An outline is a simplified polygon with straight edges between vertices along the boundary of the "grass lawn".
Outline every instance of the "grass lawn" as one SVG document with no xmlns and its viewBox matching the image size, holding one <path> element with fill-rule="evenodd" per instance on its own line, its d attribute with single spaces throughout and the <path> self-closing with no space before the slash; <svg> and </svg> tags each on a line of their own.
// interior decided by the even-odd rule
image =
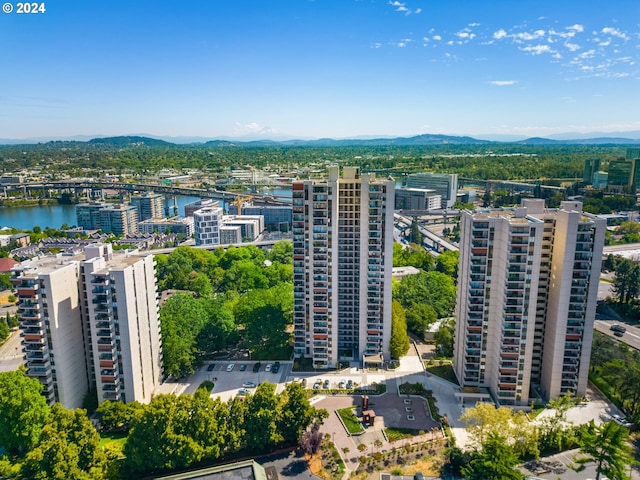
<svg viewBox="0 0 640 480">
<path fill-rule="evenodd" d="M 455 375 L 451 364 L 447 364 L 445 365 L 431 366 L 426 368 L 426 371 L 435 375 L 451 382 L 459 386 L 457 378 Z"/>
<path fill-rule="evenodd" d="M 355 434 L 360 433 L 364 431 L 364 429 L 358 420 L 355 414 L 353 407 L 349 407 L 341 409 L 336 410 L 336 411 L 342 420 L 347 429 L 350 434 Z"/>
<path fill-rule="evenodd" d="M 118 432 L 116 433 L 101 433 L 100 437 L 101 437 L 99 444 L 100 447 L 105 447 L 112 444 L 118 446 L 122 450 L 126 441 L 128 434 L 124 432 Z"/>
<path fill-rule="evenodd" d="M 406 438 L 410 438 L 418 434 L 417 430 L 405 428 L 386 428 L 385 432 L 390 443 L 391 442 L 401 440 Z"/>
</svg>

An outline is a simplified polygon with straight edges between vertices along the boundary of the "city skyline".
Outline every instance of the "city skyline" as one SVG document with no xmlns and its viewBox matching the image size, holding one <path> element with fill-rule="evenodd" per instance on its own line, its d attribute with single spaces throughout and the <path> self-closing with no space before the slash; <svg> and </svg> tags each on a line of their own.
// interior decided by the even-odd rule
<svg viewBox="0 0 640 480">
<path fill-rule="evenodd" d="M 366 1 L 242 2 L 191 2 L 187 5 L 140 2 L 68 2 L 46 3 L 45 13 L 29 14 L 6 13 L 1 16 L 0 40 L 10 47 L 3 50 L 4 64 L 11 67 L 0 81 L 0 138 L 15 138 L 120 135 L 142 133 L 158 136 L 240 137 L 269 139 L 376 136 L 410 136 L 422 133 L 522 138 L 567 133 L 639 131 L 640 123 L 635 115 L 640 101 L 636 93 L 640 74 L 636 60 L 640 44 L 639 3 L 626 0 L 587 7 L 581 2 L 483 2 Z"/>
</svg>

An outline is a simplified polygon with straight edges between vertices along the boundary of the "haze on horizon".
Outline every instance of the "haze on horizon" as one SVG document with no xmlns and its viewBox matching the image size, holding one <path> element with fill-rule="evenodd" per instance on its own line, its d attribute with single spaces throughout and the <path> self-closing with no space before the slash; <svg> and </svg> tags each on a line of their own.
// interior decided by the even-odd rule
<svg viewBox="0 0 640 480">
<path fill-rule="evenodd" d="M 569 133 L 640 131 L 639 106 L 640 3 L 634 0 L 589 4 L 576 0 L 556 1 L 387 0 L 259 1 L 124 2 L 74 2 L 47 2 L 45 14 L 1 14 L 0 21 L 4 74 L 0 79 L 0 138 L 16 138 L 118 135 L 141 133 L 167 137 L 348 138 L 363 136 L 410 136 L 424 133 L 521 138 Z"/>
</svg>

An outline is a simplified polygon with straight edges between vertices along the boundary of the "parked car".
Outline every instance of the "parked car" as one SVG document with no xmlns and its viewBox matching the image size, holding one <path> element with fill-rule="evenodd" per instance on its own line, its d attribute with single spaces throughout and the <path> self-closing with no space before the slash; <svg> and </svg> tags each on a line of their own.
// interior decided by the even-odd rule
<svg viewBox="0 0 640 480">
<path fill-rule="evenodd" d="M 242 388 L 238 390 L 238 396 L 245 396 L 245 395 L 250 392 L 244 388 Z"/>
<path fill-rule="evenodd" d="M 247 367 L 246 364 L 241 364 L 239 368 L 240 371 L 245 371 Z"/>
<path fill-rule="evenodd" d="M 329 389 L 330 387 L 330 382 L 328 379 L 324 381 L 323 388 L 325 389 Z"/>
<path fill-rule="evenodd" d="M 280 368 L 280 362 L 278 361 L 276 361 L 273 366 L 272 368 L 272 372 L 277 374 Z"/>
<path fill-rule="evenodd" d="M 267 364 L 265 368 L 265 372 L 270 372 L 272 368 L 272 364 Z"/>
<path fill-rule="evenodd" d="M 347 389 L 352 389 L 354 385 L 352 380 L 348 380 L 346 386 Z"/>
<path fill-rule="evenodd" d="M 249 382 L 244 382 L 242 385 L 242 387 L 247 388 L 256 388 L 256 384 L 253 382 L 247 381 Z"/>
<path fill-rule="evenodd" d="M 256 362 L 253 367 L 253 372 L 255 373 L 259 372 L 259 371 L 261 367 L 261 362 Z"/>
<path fill-rule="evenodd" d="M 233 370 L 235 366 L 235 364 L 234 363 L 230 363 L 227 367 L 226 371 L 229 372 L 233 371 Z"/>
<path fill-rule="evenodd" d="M 215 367 L 215 364 L 212 363 L 207 366 L 207 371 L 213 371 Z"/>
<path fill-rule="evenodd" d="M 346 382 L 343 378 L 339 383 L 339 388 L 341 389 L 345 389 L 346 387 Z"/>
<path fill-rule="evenodd" d="M 620 425 L 627 427 L 631 427 L 629 426 L 633 425 L 629 422 L 627 420 L 624 416 L 620 416 L 620 415 L 615 414 L 611 416 L 613 420 Z"/>
<path fill-rule="evenodd" d="M 322 380 L 320 379 L 319 379 L 314 382 L 313 389 L 317 389 L 321 388 L 322 384 Z"/>
</svg>

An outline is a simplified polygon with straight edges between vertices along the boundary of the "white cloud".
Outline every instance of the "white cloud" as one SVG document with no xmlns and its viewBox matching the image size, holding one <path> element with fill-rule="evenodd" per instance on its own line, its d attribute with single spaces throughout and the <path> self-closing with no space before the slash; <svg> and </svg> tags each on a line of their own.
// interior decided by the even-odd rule
<svg viewBox="0 0 640 480">
<path fill-rule="evenodd" d="M 372 48 L 378 49 L 382 47 L 382 44 L 377 42 L 373 44 Z"/>
<path fill-rule="evenodd" d="M 495 80 L 488 82 L 488 83 L 495 86 L 509 86 L 514 85 L 519 82 L 515 80 Z"/>
<path fill-rule="evenodd" d="M 565 28 L 568 30 L 570 30 L 578 32 L 583 32 L 584 30 L 584 26 L 579 24 L 575 24 L 573 25 Z"/>
<path fill-rule="evenodd" d="M 598 46 L 605 47 L 610 45 L 611 43 L 611 39 L 609 39 L 605 41 L 600 41 L 598 44 Z M 598 41 L 597 39 L 596 41 Z"/>
<path fill-rule="evenodd" d="M 591 49 L 578 55 L 578 58 L 585 59 L 589 58 L 593 58 L 596 52 L 594 49 Z"/>
<path fill-rule="evenodd" d="M 532 53 L 534 55 L 540 55 L 544 53 L 552 53 L 552 52 L 551 48 L 547 45 L 537 45 L 533 46 L 521 47 L 520 49 L 524 51 Z"/>
<path fill-rule="evenodd" d="M 480 26 L 480 23 L 475 22 L 473 23 L 468 24 L 469 27 L 475 27 Z"/>
<path fill-rule="evenodd" d="M 578 50 L 581 48 L 580 45 L 573 43 L 566 42 L 564 45 L 569 51 L 573 52 Z"/>
<path fill-rule="evenodd" d="M 523 32 L 512 35 L 513 38 L 518 40 L 525 41 L 537 40 L 545 35 L 545 31 L 543 30 L 535 30 L 537 31 L 531 33 L 529 32 Z"/>
<path fill-rule="evenodd" d="M 617 29 L 612 27 L 604 27 L 601 31 L 601 33 L 608 35 L 609 35 L 620 38 L 626 40 L 628 40 L 629 37 L 624 33 Z"/>
<path fill-rule="evenodd" d="M 414 13 L 419 14 L 423 11 L 422 10 L 421 8 L 417 8 Z"/>
<path fill-rule="evenodd" d="M 504 38 L 508 36 L 507 32 L 503 29 L 501 29 L 496 32 L 493 33 L 493 38 L 496 39 L 500 39 Z"/>
<path fill-rule="evenodd" d="M 441 41 L 442 39 L 443 38 L 439 35 L 435 35 L 431 38 L 436 41 Z"/>
</svg>

